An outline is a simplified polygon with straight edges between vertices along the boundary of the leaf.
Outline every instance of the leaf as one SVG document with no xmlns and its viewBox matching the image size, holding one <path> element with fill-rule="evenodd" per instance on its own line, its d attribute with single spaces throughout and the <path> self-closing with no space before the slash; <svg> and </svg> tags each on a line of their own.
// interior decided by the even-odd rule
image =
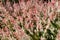
<svg viewBox="0 0 60 40">
<path fill-rule="evenodd" d="M 54 35 L 53 34 L 50 29 L 47 29 L 47 33 L 50 35 Z"/>
<path fill-rule="evenodd" d="M 2 36 L 0 34 L 0 40 L 2 39 Z"/>
<path fill-rule="evenodd" d="M 20 21 L 19 25 L 22 29 L 23 26 Z"/>
<path fill-rule="evenodd" d="M 42 17 L 44 16 L 42 10 L 40 13 L 41 18 Z"/>
<path fill-rule="evenodd" d="M 1 21 L 0 26 L 1 29 L 5 27 L 7 25 L 5 24 L 2 22 Z"/>
<path fill-rule="evenodd" d="M 58 20 L 58 18 L 57 18 L 54 20 L 55 24 Z"/>
<path fill-rule="evenodd" d="M 2 18 L 6 18 L 4 16 L 0 16 Z"/>
<path fill-rule="evenodd" d="M 43 32 L 41 31 L 39 31 L 39 36 L 40 38 L 43 34 Z"/>
<path fill-rule="evenodd" d="M 25 28 L 24 32 L 25 30 L 25 33 L 33 39 L 34 38 L 32 34 L 27 30 Z"/>
<path fill-rule="evenodd" d="M 3 5 L 5 5 L 6 4 L 6 0 L 2 0 Z"/>
<path fill-rule="evenodd" d="M 47 32 L 45 36 L 46 40 L 55 40 L 56 39 L 56 35 L 57 35 L 57 30 L 55 29 L 51 31 L 50 29 L 47 29 Z M 53 32 L 52 32 L 53 31 Z"/>
<path fill-rule="evenodd" d="M 35 34 L 36 27 L 33 27 L 33 34 Z"/>
<path fill-rule="evenodd" d="M 19 3 L 19 0 L 13 0 L 16 2 L 14 3 Z"/>
<path fill-rule="evenodd" d="M 58 29 L 60 29 L 60 26 L 57 24 L 51 21 L 52 26 Z"/>
</svg>

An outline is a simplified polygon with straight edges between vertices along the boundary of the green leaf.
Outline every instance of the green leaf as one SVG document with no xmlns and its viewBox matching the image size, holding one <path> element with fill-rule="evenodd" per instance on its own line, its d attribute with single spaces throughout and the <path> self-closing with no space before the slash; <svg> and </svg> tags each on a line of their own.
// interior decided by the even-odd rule
<svg viewBox="0 0 60 40">
<path fill-rule="evenodd" d="M 47 29 L 47 33 L 50 35 L 54 35 L 53 34 L 50 29 Z"/>
<path fill-rule="evenodd" d="M 0 40 L 2 39 L 2 36 L 0 34 Z"/>
<path fill-rule="evenodd" d="M 57 18 L 54 20 L 55 24 L 58 20 L 58 18 Z"/>
<path fill-rule="evenodd" d="M 51 31 L 50 29 L 47 29 L 47 33 L 45 35 L 46 40 L 55 40 L 56 38 L 57 32 L 56 27 L 55 29 Z M 52 31 L 53 31 L 53 32 L 52 33 Z"/>
<path fill-rule="evenodd" d="M 52 26 L 55 28 L 60 29 L 60 26 L 57 24 L 51 21 Z"/>
<path fill-rule="evenodd" d="M 22 29 L 23 26 L 20 21 L 19 25 Z"/>
<path fill-rule="evenodd" d="M 5 4 L 6 4 L 6 0 L 2 0 L 2 3 Z"/>
<path fill-rule="evenodd" d="M 40 38 L 43 34 L 43 32 L 41 31 L 39 31 L 39 36 Z"/>
<path fill-rule="evenodd" d="M 40 13 L 41 18 L 42 17 L 44 16 L 42 10 Z"/>
<path fill-rule="evenodd" d="M 14 3 L 19 3 L 19 0 L 13 0 L 16 2 Z"/>
<path fill-rule="evenodd" d="M 1 21 L 0 27 L 1 29 L 5 27 L 7 25 L 5 24 L 2 22 Z"/>
</svg>

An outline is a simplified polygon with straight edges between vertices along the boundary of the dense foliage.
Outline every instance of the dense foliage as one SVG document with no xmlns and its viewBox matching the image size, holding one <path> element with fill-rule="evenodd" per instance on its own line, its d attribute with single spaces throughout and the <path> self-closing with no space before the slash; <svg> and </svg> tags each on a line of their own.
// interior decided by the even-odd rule
<svg viewBox="0 0 60 40">
<path fill-rule="evenodd" d="M 60 21 L 60 14 L 59 7 L 60 9 L 59 5 L 60 3 L 57 3 L 60 1 L 56 0 L 0 0 L 0 40 L 57 40 L 58 39 L 57 36 L 59 31 L 58 31 L 60 28 L 60 23 L 59 25 Z"/>
</svg>

